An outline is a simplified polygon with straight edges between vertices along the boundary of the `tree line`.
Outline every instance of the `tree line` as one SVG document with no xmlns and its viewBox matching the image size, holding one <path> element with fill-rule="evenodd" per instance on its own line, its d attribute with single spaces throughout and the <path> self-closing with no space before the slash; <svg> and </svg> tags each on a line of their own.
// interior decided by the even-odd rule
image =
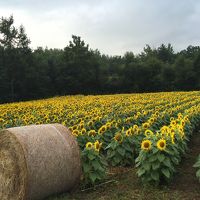
<svg viewBox="0 0 200 200">
<path fill-rule="evenodd" d="M 78 94 L 102 94 L 146 92 L 200 90 L 200 46 L 189 46 L 185 49 L 175 53 L 171 44 L 162 44 L 157 48 L 152 48 L 147 44 L 139 55 L 132 52 L 127 52 L 122 56 L 110 56 L 102 54 L 97 50 L 90 49 L 88 44 L 78 36 L 72 35 L 72 39 L 64 49 L 52 49 L 39 47 L 34 50 L 30 48 L 30 40 L 25 32 L 25 28 L 22 25 L 18 28 L 14 26 L 14 18 L 11 16 L 7 18 L 3 17 L 0 20 L 0 102 L 9 102 L 50 97 L 54 96 Z"/>
</svg>

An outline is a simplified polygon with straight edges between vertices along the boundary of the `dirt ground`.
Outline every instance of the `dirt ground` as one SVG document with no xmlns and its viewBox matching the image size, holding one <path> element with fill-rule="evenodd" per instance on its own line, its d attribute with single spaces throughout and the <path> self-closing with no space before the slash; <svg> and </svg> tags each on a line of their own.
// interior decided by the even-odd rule
<svg viewBox="0 0 200 200">
<path fill-rule="evenodd" d="M 136 175 L 136 169 L 132 168 L 114 168 L 110 170 L 110 178 L 108 182 L 98 187 L 84 191 L 79 188 L 76 190 L 70 193 L 52 197 L 47 199 L 50 200 L 94 200 L 92 199 L 99 200 L 127 200 L 131 199 L 136 200 L 136 199 L 141 200 L 200 200 L 200 184 L 197 179 L 195 173 L 196 169 L 192 167 L 196 160 L 199 153 L 200 155 L 200 131 L 195 131 L 190 141 L 189 145 L 189 149 L 186 156 L 185 156 L 177 169 L 177 173 L 174 178 L 173 182 L 167 186 L 160 186 L 159 188 L 149 187 L 144 187 L 139 180 Z"/>
<path fill-rule="evenodd" d="M 200 193 L 197 191 L 200 191 L 200 184 L 197 179 L 195 173 L 196 173 L 196 169 L 193 167 L 192 167 L 196 161 L 197 158 L 200 153 L 200 131 L 195 131 L 197 132 L 193 135 L 189 144 L 189 149 L 187 154 L 180 165 L 177 171 L 178 172 L 175 177 L 173 182 L 172 183 L 169 188 L 172 190 L 178 191 L 182 191 L 186 194 L 185 198 L 188 199 L 200 199 Z"/>
</svg>

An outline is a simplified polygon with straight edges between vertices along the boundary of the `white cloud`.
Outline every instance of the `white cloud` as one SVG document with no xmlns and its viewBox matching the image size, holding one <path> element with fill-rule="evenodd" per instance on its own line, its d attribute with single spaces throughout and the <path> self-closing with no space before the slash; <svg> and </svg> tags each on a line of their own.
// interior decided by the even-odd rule
<svg viewBox="0 0 200 200">
<path fill-rule="evenodd" d="M 0 3 L 0 12 L 2 16 L 8 16 L 13 13 L 16 25 L 24 24 L 26 31 L 32 42 L 31 46 L 35 48 L 38 46 L 53 48 L 64 48 L 68 43 L 72 34 L 79 35 L 94 49 L 98 48 L 103 53 L 115 55 L 116 54 L 123 54 L 127 51 L 132 51 L 136 53 L 141 52 L 146 43 L 156 47 L 162 43 L 172 43 L 176 50 L 186 48 L 189 44 L 197 45 L 200 38 L 200 30 L 199 26 L 200 12 L 200 3 L 194 0 L 166 0 L 108 0 L 110 1 L 103 0 L 99 1 L 95 0 L 80 0 L 72 1 L 66 0 L 49 1 L 30 0 L 32 1 L 18 0 L 14 1 L 8 0 Z"/>
</svg>

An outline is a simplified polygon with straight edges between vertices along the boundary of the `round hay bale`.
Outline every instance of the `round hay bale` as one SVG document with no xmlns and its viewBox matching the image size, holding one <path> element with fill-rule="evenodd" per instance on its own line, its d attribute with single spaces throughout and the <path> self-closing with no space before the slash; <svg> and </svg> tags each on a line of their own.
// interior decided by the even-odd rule
<svg viewBox="0 0 200 200">
<path fill-rule="evenodd" d="M 0 132 L 0 200 L 37 200 L 42 199 L 50 195 L 68 191 L 74 187 L 79 182 L 81 174 L 80 152 L 79 147 L 75 138 L 65 126 L 58 124 L 50 124 L 46 125 L 35 125 L 20 127 L 5 129 Z"/>
</svg>

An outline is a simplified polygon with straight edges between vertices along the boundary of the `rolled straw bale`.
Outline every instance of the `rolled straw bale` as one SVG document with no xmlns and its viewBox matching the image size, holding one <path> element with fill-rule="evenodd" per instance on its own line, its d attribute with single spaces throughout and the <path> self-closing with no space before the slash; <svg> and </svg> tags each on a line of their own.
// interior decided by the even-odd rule
<svg viewBox="0 0 200 200">
<path fill-rule="evenodd" d="M 64 192 L 68 191 L 77 184 L 80 179 L 81 171 L 80 154 L 78 145 L 74 137 L 67 128 L 59 124 L 49 124 L 47 125 L 34 125 L 21 127 L 11 128 L 0 131 L 0 200 L 37 200 L 42 199 L 52 194 Z"/>
</svg>

